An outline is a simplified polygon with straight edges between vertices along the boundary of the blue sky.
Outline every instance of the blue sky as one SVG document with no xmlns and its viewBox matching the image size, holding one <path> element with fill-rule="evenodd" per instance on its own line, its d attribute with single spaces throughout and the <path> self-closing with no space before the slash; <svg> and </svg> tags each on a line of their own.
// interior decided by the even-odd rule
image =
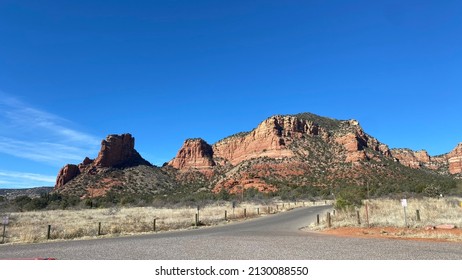
<svg viewBox="0 0 462 280">
<path fill-rule="evenodd" d="M 308 112 L 339 119 L 357 119 L 367 132 L 391 147 L 406 147 L 416 150 L 425 149 L 434 155 L 450 152 L 462 139 L 461 122 L 462 118 L 462 35 L 462 3 L 458 1 L 269 1 L 200 1 L 173 0 L 157 1 L 20 1 L 0 0 L 0 188 L 52 185 L 61 166 L 67 163 L 80 163 L 85 156 L 96 157 L 101 140 L 109 134 L 130 132 L 136 137 L 136 149 L 148 160 L 157 165 L 172 159 L 186 138 L 201 137 L 210 143 L 237 132 L 251 130 L 267 117 L 277 114 Z"/>
</svg>

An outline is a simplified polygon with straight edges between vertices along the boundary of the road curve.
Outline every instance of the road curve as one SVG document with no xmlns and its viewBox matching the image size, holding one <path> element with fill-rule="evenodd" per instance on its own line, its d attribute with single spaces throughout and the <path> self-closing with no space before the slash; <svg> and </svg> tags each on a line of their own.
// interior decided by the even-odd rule
<svg viewBox="0 0 462 280">
<path fill-rule="evenodd" d="M 458 243 L 411 241 L 405 240 L 371 239 L 332 236 L 298 230 L 316 220 L 316 214 L 321 214 L 329 210 L 331 206 L 318 206 L 307 208 L 300 208 L 287 212 L 242 222 L 233 223 L 226 225 L 192 230 L 171 232 L 129 237 L 114 238 L 21 245 L 0 245 L 0 259 L 44 258 L 97 260 L 137 259 L 154 260 L 179 260 L 183 259 L 202 260 L 210 259 L 239 260 L 255 259 L 260 260 L 310 260 L 362 260 L 396 260 L 401 259 L 410 260 L 415 259 L 462 260 L 462 244 Z"/>
</svg>

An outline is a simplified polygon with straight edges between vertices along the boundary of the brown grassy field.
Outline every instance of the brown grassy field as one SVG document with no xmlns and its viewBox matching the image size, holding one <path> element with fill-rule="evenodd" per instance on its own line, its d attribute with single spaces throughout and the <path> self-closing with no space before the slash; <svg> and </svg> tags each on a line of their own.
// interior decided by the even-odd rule
<svg viewBox="0 0 462 280">
<path fill-rule="evenodd" d="M 6 243 L 34 243 L 48 241 L 48 225 L 51 225 L 50 240 L 65 240 L 99 238 L 105 236 L 117 236 L 150 233 L 154 232 L 154 218 L 156 232 L 195 228 L 195 217 L 198 208 L 164 208 L 142 207 L 124 208 L 114 207 L 116 208 L 73 210 L 58 210 L 12 213 L 8 214 L 10 222 L 7 228 Z M 219 203 L 201 208 L 199 214 L 200 226 L 210 226 L 241 219 L 271 214 L 292 208 L 313 205 L 313 202 L 298 202 L 298 204 L 279 201 L 265 204 L 247 203 L 242 203 L 233 210 L 231 203 Z M 225 210 L 228 214 L 225 222 Z M 101 228 L 98 227 L 101 222 Z M 244 210 L 246 215 L 244 218 Z"/>
<path fill-rule="evenodd" d="M 332 227 L 328 230 L 326 221 L 327 217 L 323 217 L 322 223 L 319 225 L 312 224 L 309 229 L 320 230 L 326 230 L 329 232 L 348 235 L 363 235 L 389 237 L 418 238 L 426 238 L 441 239 L 457 241 L 462 241 L 462 202 L 461 198 L 452 197 L 448 198 L 441 198 L 407 199 L 408 205 L 406 208 L 406 221 L 403 207 L 400 200 L 385 199 L 381 199 L 365 201 L 360 208 L 344 210 L 337 210 L 334 216 L 332 214 Z M 453 230 L 436 229 L 432 228 L 441 225 L 452 225 L 457 228 Z M 369 222 L 367 222 L 366 207 L 366 202 L 368 207 L 368 214 Z M 361 224 L 358 224 L 358 210 L 360 220 Z M 419 212 L 420 219 L 419 221 L 417 211 Z"/>
</svg>

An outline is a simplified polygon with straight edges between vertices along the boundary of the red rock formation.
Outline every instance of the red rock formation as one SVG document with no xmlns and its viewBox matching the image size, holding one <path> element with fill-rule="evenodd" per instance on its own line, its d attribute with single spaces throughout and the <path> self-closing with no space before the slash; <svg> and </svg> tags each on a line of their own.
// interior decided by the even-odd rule
<svg viewBox="0 0 462 280">
<path fill-rule="evenodd" d="M 417 152 L 407 149 L 395 149 L 392 153 L 393 157 L 399 161 L 402 164 L 409 167 L 417 169 L 422 167 L 424 163 L 426 163 L 430 162 L 430 157 L 427 152 L 422 150 Z"/>
<path fill-rule="evenodd" d="M 202 139 L 189 139 L 184 142 L 184 144 L 177 154 L 173 160 L 169 162 L 169 165 L 175 168 L 180 169 L 187 169 L 191 168 L 198 169 L 209 169 L 215 165 L 213 158 L 213 149 L 207 142 Z"/>
<path fill-rule="evenodd" d="M 69 164 L 61 169 L 58 175 L 55 188 L 59 188 L 82 173 L 95 174 L 101 169 L 113 167 L 119 168 L 120 167 L 130 167 L 140 165 L 146 165 L 151 166 L 151 164 L 142 158 L 134 148 L 134 138 L 129 134 L 124 134 L 120 135 L 109 135 L 101 144 L 101 148 L 97 158 L 93 161 L 87 157 L 78 165 Z"/>
<path fill-rule="evenodd" d="M 82 165 L 88 165 L 93 163 L 95 161 L 87 157 L 83 160 Z"/>
<path fill-rule="evenodd" d="M 422 150 L 414 153 L 414 154 L 416 158 L 419 162 L 427 163 L 431 162 L 431 158 L 427 151 L 423 150 Z"/>
<path fill-rule="evenodd" d="M 142 164 L 149 165 L 138 153 L 134 148 L 135 143 L 135 139 L 129 134 L 124 134 L 120 135 L 111 135 L 107 136 L 106 140 L 103 140 L 101 144 L 101 149 L 97 157 L 94 162 L 94 165 L 100 167 L 122 167 L 133 166 Z"/>
<path fill-rule="evenodd" d="M 78 166 L 73 164 L 69 164 L 65 166 L 59 171 L 57 178 L 55 188 L 59 188 L 61 187 L 74 178 L 80 174 L 80 170 Z"/>
<path fill-rule="evenodd" d="M 335 138 L 335 142 L 338 144 L 342 145 L 345 149 L 347 151 L 345 161 L 348 162 L 356 162 L 361 161 L 366 159 L 366 153 L 363 151 L 364 147 L 364 141 L 357 134 L 353 133 L 348 133 L 348 134 Z"/>
<path fill-rule="evenodd" d="M 450 174 L 462 174 L 462 143 L 459 143 L 457 147 L 447 155 L 448 160 L 449 164 L 449 170 Z"/>
<path fill-rule="evenodd" d="M 431 157 L 426 150 L 417 151 L 413 151 L 409 149 L 394 149 L 392 152 L 392 157 L 397 160 L 402 164 L 412 168 L 419 169 L 424 167 L 432 170 L 436 170 L 441 167 L 448 164 L 447 156 L 443 156 Z"/>
<path fill-rule="evenodd" d="M 178 153 L 164 168 L 161 175 L 171 178 L 172 186 L 194 184 L 203 186 L 217 192 L 224 189 L 232 193 L 238 193 L 246 189 L 253 188 L 264 192 L 275 191 L 278 185 L 312 185 L 327 187 L 327 182 L 339 179 L 349 180 L 354 184 L 367 174 L 385 174 L 389 159 L 395 159 L 407 167 L 432 169 L 442 174 L 462 174 L 462 142 L 451 153 L 436 157 L 430 157 L 426 151 L 416 152 L 404 149 L 395 149 L 391 151 L 387 146 L 365 133 L 356 120 L 340 121 L 321 117 L 310 114 L 301 114 L 296 116 L 277 116 L 271 117 L 261 123 L 251 132 L 238 134 L 224 139 L 211 146 L 201 139 L 192 139 L 185 141 Z M 87 158 L 79 165 L 67 165 L 59 173 L 55 187 L 61 187 L 77 176 L 68 186 L 83 185 L 87 188 L 100 189 L 105 192 L 105 188 L 126 184 L 124 177 L 105 179 L 105 173 L 113 167 L 120 168 L 144 164 L 149 165 L 134 148 L 134 138 L 129 134 L 110 135 L 102 142 L 100 151 L 95 161 Z M 95 174 L 100 174 L 99 184 L 80 183 L 91 181 L 86 179 Z"/>
<path fill-rule="evenodd" d="M 365 148 L 369 148 L 379 153 L 384 156 L 389 157 L 391 154 L 388 146 L 381 143 L 374 138 L 367 135 L 362 129 L 359 124 L 356 120 L 352 120 L 348 121 L 345 121 L 344 124 L 349 132 L 345 134 L 341 134 L 335 137 L 335 142 L 343 147 L 346 151 L 345 162 L 357 162 L 369 159 L 368 153 L 366 153 Z"/>
<path fill-rule="evenodd" d="M 234 165 L 249 159 L 260 157 L 279 158 L 290 158 L 294 156 L 294 152 L 287 147 L 290 143 L 296 139 L 317 135 L 321 132 L 317 124 L 291 116 L 274 116 L 264 121 L 255 129 L 249 133 L 241 136 L 230 137 L 220 141 L 213 145 L 213 148 L 215 157 L 220 158 Z"/>
</svg>

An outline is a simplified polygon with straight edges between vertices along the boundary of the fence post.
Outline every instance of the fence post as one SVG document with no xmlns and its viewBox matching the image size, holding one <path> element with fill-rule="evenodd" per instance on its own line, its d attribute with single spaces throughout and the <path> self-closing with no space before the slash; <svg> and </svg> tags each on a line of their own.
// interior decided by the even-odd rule
<svg viewBox="0 0 462 280">
<path fill-rule="evenodd" d="M 199 217 L 197 213 L 195 215 L 195 226 L 197 227 L 199 223 Z"/>
<path fill-rule="evenodd" d="M 153 231 L 155 234 L 156 230 L 156 219 L 154 219 L 153 222 Z"/>
<path fill-rule="evenodd" d="M 332 225 L 331 214 L 329 211 L 327 214 L 327 222 L 328 228 L 331 228 Z"/>
<path fill-rule="evenodd" d="M 357 212 L 357 219 L 358 225 L 361 225 L 360 215 L 360 211 L 358 209 Z"/>
<path fill-rule="evenodd" d="M 47 238 L 48 240 L 51 239 L 51 225 L 48 225 Z"/>
<path fill-rule="evenodd" d="M 2 240 L 1 244 L 2 244 L 6 243 L 3 241 L 5 241 L 6 229 L 6 223 L 3 224 L 3 229 Z"/>
<path fill-rule="evenodd" d="M 224 215 L 224 220 L 227 221 L 227 210 L 225 210 Z"/>
<path fill-rule="evenodd" d="M 416 210 L 416 215 L 418 223 L 419 222 L 421 221 L 420 212 L 420 210 Z"/>
<path fill-rule="evenodd" d="M 321 224 L 320 223 L 320 216 L 321 215 L 317 214 L 317 225 Z"/>
<path fill-rule="evenodd" d="M 257 214 L 259 217 L 260 213 L 260 208 L 257 208 Z"/>
<path fill-rule="evenodd" d="M 365 206 L 366 216 L 366 220 L 367 226 L 368 228 L 370 227 L 369 216 L 369 212 L 368 203 L 366 200 Z"/>
<path fill-rule="evenodd" d="M 101 222 L 99 222 L 98 227 L 98 236 L 102 235 L 101 234 Z"/>
<path fill-rule="evenodd" d="M 244 218 L 247 218 L 247 212 L 245 207 L 244 210 Z"/>
</svg>

